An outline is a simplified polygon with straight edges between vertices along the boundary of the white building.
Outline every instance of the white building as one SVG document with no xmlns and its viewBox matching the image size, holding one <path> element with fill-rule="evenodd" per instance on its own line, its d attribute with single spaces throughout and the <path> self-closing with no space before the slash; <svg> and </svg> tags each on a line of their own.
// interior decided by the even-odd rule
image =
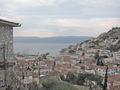
<svg viewBox="0 0 120 90">
<path fill-rule="evenodd" d="M 97 74 L 103 77 L 105 77 L 106 69 L 107 67 L 105 66 L 99 66 L 97 70 Z M 108 67 L 108 71 L 108 73 L 107 71 L 108 75 L 115 75 L 116 69 L 112 67 Z"/>
</svg>

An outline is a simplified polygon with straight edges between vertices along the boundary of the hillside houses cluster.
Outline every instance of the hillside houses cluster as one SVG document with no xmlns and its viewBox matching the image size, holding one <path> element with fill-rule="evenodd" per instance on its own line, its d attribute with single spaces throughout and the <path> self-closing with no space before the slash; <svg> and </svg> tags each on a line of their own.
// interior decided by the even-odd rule
<svg viewBox="0 0 120 90">
<path fill-rule="evenodd" d="M 15 66 L 14 64 L 13 70 L 20 80 L 23 80 L 24 83 L 30 83 L 34 81 L 35 81 L 39 82 L 38 78 L 39 79 L 39 74 L 40 76 L 40 77 L 43 76 L 48 75 L 46 74 L 53 71 L 53 66 L 54 62 L 52 58 L 51 59 L 51 55 L 50 57 L 49 55 L 47 59 L 43 59 L 43 60 L 37 63 L 35 62 L 38 60 L 39 56 L 30 56 L 16 55 L 15 58 Z M 39 71 L 40 69 L 40 74 L 39 73 L 38 75 Z M 37 64 L 40 63 L 40 65 Z"/>
<path fill-rule="evenodd" d="M 117 90 L 115 89 L 111 89 L 111 87 L 114 88 L 119 88 L 120 86 L 120 81 L 116 79 L 116 80 L 110 78 L 118 78 L 116 77 L 120 76 L 120 70 L 119 72 L 120 68 L 119 64 L 120 62 L 120 51 L 116 52 L 111 52 L 111 51 L 100 46 L 92 43 L 88 43 L 90 42 L 88 41 L 81 44 L 73 45 L 67 49 L 64 50 L 66 50 L 65 53 L 62 52 L 59 57 L 61 58 L 61 64 L 59 60 L 59 64 L 56 65 L 56 68 L 60 73 L 65 74 L 70 71 L 70 72 L 83 73 L 89 73 L 101 76 L 104 78 L 105 76 L 107 65 L 108 67 L 108 73 L 107 71 L 108 77 L 108 89 L 111 90 Z M 102 65 L 97 65 L 98 60 L 99 58 L 99 63 L 103 62 L 102 63 Z M 72 52 L 68 52 L 71 50 L 75 50 L 75 52 L 71 53 Z"/>
<path fill-rule="evenodd" d="M 96 75 L 98 75 L 104 78 L 105 76 L 107 66 L 106 65 L 108 65 L 108 89 L 111 90 L 110 88 L 116 88 L 120 86 L 120 81 L 116 79 L 111 79 L 120 76 L 120 65 L 119 67 L 120 59 L 120 52 L 110 52 L 109 50 L 105 49 L 105 50 L 99 46 L 93 44 L 89 44 L 87 41 L 86 43 L 74 45 L 72 45 L 67 49 L 63 52 L 60 53 L 58 57 L 53 57 L 48 55 L 46 59 L 44 59 L 38 63 L 40 63 L 40 66 L 36 64 L 36 68 L 35 65 L 33 68 L 33 65 L 39 57 L 40 56 L 16 56 L 16 61 L 15 59 L 16 64 L 13 69 L 14 69 L 14 71 L 19 78 L 22 79 L 24 78 L 24 83 L 29 83 L 35 80 L 38 82 L 39 72 L 39 67 L 40 69 L 40 77 L 45 76 L 52 72 L 57 72 L 64 75 L 67 75 L 68 72 L 83 73 L 88 73 Z M 99 62 L 103 61 L 102 62 L 104 65 L 97 65 L 97 58 L 100 57 L 101 57 L 99 61 Z M 75 50 L 75 52 L 68 52 L 71 50 Z"/>
<path fill-rule="evenodd" d="M 108 90 L 117 90 L 120 86 L 120 51 L 115 49 L 115 51 L 110 51 L 112 50 L 108 48 L 111 47 L 108 45 L 115 45 L 119 42 L 118 38 L 115 37 L 114 39 L 112 38 L 108 38 L 111 40 L 106 40 L 106 37 L 108 37 L 108 36 L 104 36 L 104 34 L 100 36 L 97 38 L 85 41 L 79 44 L 74 45 L 70 45 L 68 48 L 64 49 L 61 50 L 59 56 L 55 57 L 49 56 L 49 55 L 45 58 L 43 59 L 42 57 L 41 61 L 38 61 L 41 56 L 16 56 L 15 59 L 15 64 L 13 68 L 14 73 L 15 72 L 19 79 L 23 80 L 24 83 L 29 83 L 33 81 L 35 81 L 39 82 L 39 77 L 43 77 L 49 75 L 54 72 L 56 72 L 65 76 L 66 76 L 68 72 L 81 73 L 87 73 L 97 75 L 103 77 L 103 83 L 105 77 L 107 66 L 108 68 L 107 72 L 108 78 L 107 86 Z M 103 38 L 100 37 L 104 37 L 104 41 Z M 107 45 L 109 46 L 106 46 Z"/>
<path fill-rule="evenodd" d="M 39 62 L 40 64 L 40 73 L 41 77 L 44 76 L 48 75 L 51 72 L 57 72 L 62 74 L 65 75 L 69 72 L 82 73 L 88 73 L 101 76 L 104 78 L 105 77 L 106 69 L 107 68 L 106 65 L 108 65 L 108 89 L 111 90 L 110 87 L 115 88 L 120 86 L 120 81 L 116 79 L 116 80 L 111 78 L 115 78 L 119 76 L 120 76 L 120 68 L 119 64 L 120 60 L 120 52 L 115 52 L 111 53 L 109 50 L 105 50 L 101 48 L 102 47 L 96 45 L 93 49 L 93 47 L 91 48 L 90 44 L 84 43 L 86 44 L 81 45 L 79 44 L 71 46 L 71 48 L 69 48 L 73 50 L 75 49 L 77 50 L 73 53 L 69 53 L 69 49 L 66 49 L 65 53 L 63 52 L 57 57 L 47 56 L 47 58 Z M 24 79 L 25 83 L 28 83 L 34 81 L 32 80 L 36 80 L 38 83 L 39 72 L 38 65 L 35 65 L 38 67 L 33 70 L 33 63 L 37 60 L 39 56 L 16 56 L 16 65 L 14 66 L 14 70 L 19 77 L 23 78 L 22 74 L 23 75 L 24 73 Z M 96 54 L 99 50 L 99 57 L 101 57 L 103 58 L 99 60 L 105 64 L 103 66 L 97 65 Z"/>
<path fill-rule="evenodd" d="M 68 72 L 81 73 L 88 73 L 96 75 L 98 75 L 104 78 L 106 74 L 106 70 L 108 67 L 107 74 L 108 75 L 107 86 L 108 90 L 116 90 L 120 88 L 120 39 L 120 28 L 114 28 L 107 33 L 108 34 L 105 33 L 94 39 L 85 41 L 79 44 L 74 45 L 70 45 L 67 49 L 62 49 L 59 56 L 58 57 L 54 57 L 47 55 L 43 59 L 43 55 L 34 56 L 30 56 L 16 55 L 14 58 L 13 49 L 13 27 L 18 27 L 22 26 L 18 23 L 13 22 L 1 19 L 0 20 L 0 82 L 5 83 L 7 84 L 3 85 L 1 85 L 7 87 L 6 85 L 12 86 L 11 85 L 15 86 L 13 90 L 17 90 L 18 85 L 13 85 L 17 83 L 16 82 L 16 79 L 14 83 L 13 82 L 13 78 L 17 78 L 21 81 L 26 84 L 31 83 L 35 81 L 40 84 L 40 78 L 51 75 L 52 74 L 61 74 L 65 76 L 66 76 Z M 11 72 L 13 73 L 9 75 L 8 73 L 12 73 Z M 103 82 L 104 84 L 104 80 L 103 78 Z M 13 76 L 10 75 L 14 74 L 13 75 Z"/>
</svg>

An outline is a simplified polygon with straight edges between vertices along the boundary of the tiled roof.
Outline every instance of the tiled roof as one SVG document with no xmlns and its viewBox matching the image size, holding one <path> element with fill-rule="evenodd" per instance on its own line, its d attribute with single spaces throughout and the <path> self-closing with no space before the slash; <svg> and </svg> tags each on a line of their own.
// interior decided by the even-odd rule
<svg viewBox="0 0 120 90">
<path fill-rule="evenodd" d="M 108 83 L 115 82 L 119 81 L 120 83 L 120 74 L 116 75 L 108 76 Z"/>
</svg>

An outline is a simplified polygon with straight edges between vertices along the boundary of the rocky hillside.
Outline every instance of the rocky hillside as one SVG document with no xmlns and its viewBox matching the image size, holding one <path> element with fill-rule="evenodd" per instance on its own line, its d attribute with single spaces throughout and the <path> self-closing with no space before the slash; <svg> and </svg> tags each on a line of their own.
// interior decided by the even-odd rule
<svg viewBox="0 0 120 90">
<path fill-rule="evenodd" d="M 113 28 L 106 33 L 104 33 L 100 35 L 96 38 L 94 38 L 94 39 L 89 42 L 92 43 L 93 43 L 98 45 L 104 48 L 114 52 L 115 51 L 116 51 L 120 50 L 120 27 L 115 27 Z"/>
<path fill-rule="evenodd" d="M 80 43 L 81 44 L 73 45 L 72 45 L 65 49 L 62 49 L 61 52 L 65 52 L 70 51 L 71 53 L 71 50 L 74 54 L 78 49 L 80 50 L 84 48 L 84 47 L 88 47 L 89 49 L 93 48 L 94 50 L 97 46 L 98 47 L 104 50 L 109 50 L 111 52 L 116 52 L 120 51 L 120 27 L 115 27 L 113 28 L 107 32 L 100 35 L 96 38 L 93 38 Z"/>
<path fill-rule="evenodd" d="M 97 39 L 103 41 L 107 39 L 114 39 L 115 40 L 120 39 L 120 28 L 116 27 L 117 28 L 112 28 L 111 30 L 106 33 L 104 33 L 98 36 Z"/>
</svg>

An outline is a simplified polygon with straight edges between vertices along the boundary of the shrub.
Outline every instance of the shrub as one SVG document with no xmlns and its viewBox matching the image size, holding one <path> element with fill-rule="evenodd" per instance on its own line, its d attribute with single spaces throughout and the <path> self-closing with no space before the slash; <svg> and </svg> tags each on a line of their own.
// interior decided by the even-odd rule
<svg viewBox="0 0 120 90">
<path fill-rule="evenodd" d="M 78 77 L 74 74 L 76 73 L 68 72 L 66 77 L 66 81 L 67 81 L 73 84 L 76 84 L 77 78 Z"/>
<path fill-rule="evenodd" d="M 83 85 L 85 81 L 86 76 L 84 74 L 80 73 L 78 74 L 77 83 L 79 85 Z"/>
<path fill-rule="evenodd" d="M 66 82 L 61 81 L 54 79 L 49 79 L 45 81 L 42 83 L 43 87 L 39 90 L 80 90 L 70 84 Z"/>
<path fill-rule="evenodd" d="M 60 76 L 61 80 L 74 84 L 80 85 L 84 85 L 86 79 L 92 81 L 94 81 L 98 84 L 96 85 L 101 85 L 102 83 L 103 78 L 101 76 L 90 74 L 84 73 L 86 74 L 81 73 L 77 74 L 76 73 L 68 72 L 66 77 L 65 79 L 64 75 L 62 75 Z"/>
<path fill-rule="evenodd" d="M 75 52 L 75 50 L 69 50 L 69 53 L 74 54 Z"/>
<path fill-rule="evenodd" d="M 120 44 L 116 44 L 118 45 L 111 45 L 110 47 L 106 48 L 112 52 L 115 52 L 119 50 L 120 50 Z"/>
</svg>

